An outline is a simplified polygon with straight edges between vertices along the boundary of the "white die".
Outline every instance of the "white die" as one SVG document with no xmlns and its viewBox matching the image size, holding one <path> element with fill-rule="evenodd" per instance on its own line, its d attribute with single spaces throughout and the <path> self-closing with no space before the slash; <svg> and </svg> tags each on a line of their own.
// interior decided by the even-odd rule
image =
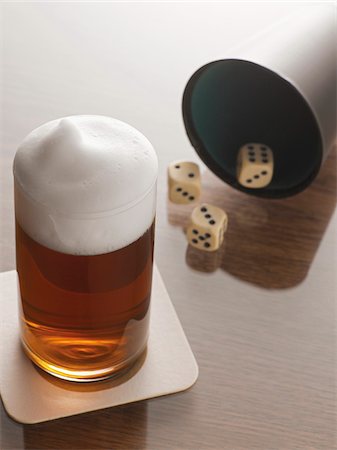
<svg viewBox="0 0 337 450">
<path fill-rule="evenodd" d="M 248 143 L 241 147 L 238 154 L 237 163 L 237 179 L 240 184 L 245 187 L 254 189 L 266 187 L 271 182 L 273 175 L 274 163 L 272 150 L 267 145 L 256 143 Z"/>
<path fill-rule="evenodd" d="M 199 198 L 201 190 L 201 186 L 200 171 L 199 167 L 196 163 L 187 161 L 175 161 L 170 164 L 168 168 L 168 176 L 169 198 L 172 202 L 182 204 L 188 204 L 194 202 Z"/>
<path fill-rule="evenodd" d="M 215 251 L 220 247 L 223 241 L 225 231 L 226 233 L 228 222 L 228 217 L 225 211 L 218 207 L 205 203 L 198 206 L 192 211 L 190 224 L 187 230 L 187 237 L 189 244 L 196 248 L 207 251 Z"/>
</svg>

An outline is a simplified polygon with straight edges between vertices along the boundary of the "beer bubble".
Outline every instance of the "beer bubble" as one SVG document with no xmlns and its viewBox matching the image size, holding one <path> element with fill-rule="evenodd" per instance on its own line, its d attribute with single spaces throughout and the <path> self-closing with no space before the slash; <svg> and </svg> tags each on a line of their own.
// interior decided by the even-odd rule
<svg viewBox="0 0 337 450">
<path fill-rule="evenodd" d="M 151 227 L 155 213 L 156 182 L 158 166 L 156 154 L 150 142 L 137 130 L 124 122 L 104 116 L 82 115 L 54 120 L 38 127 L 27 136 L 17 150 L 14 162 L 16 217 L 23 229 L 35 240 L 45 246 L 58 251 L 71 254 L 88 255 L 107 253 L 125 247 L 140 237 Z"/>
</svg>

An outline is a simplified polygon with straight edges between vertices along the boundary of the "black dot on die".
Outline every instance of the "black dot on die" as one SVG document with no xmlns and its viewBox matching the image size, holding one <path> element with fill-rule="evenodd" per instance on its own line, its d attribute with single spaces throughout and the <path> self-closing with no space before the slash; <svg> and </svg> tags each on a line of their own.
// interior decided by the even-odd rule
<svg viewBox="0 0 337 450">
<path fill-rule="evenodd" d="M 183 189 L 179 187 L 175 190 L 178 192 L 181 192 L 182 190 Z"/>
<path fill-rule="evenodd" d="M 175 168 L 178 169 L 180 168 L 180 165 L 175 165 Z"/>
<path fill-rule="evenodd" d="M 260 146 L 260 148 L 262 151 L 266 151 L 267 150 L 265 146 Z"/>
<path fill-rule="evenodd" d="M 268 163 L 268 159 L 267 158 L 263 158 L 262 160 L 264 163 Z"/>
<path fill-rule="evenodd" d="M 199 243 L 198 242 L 198 240 L 196 239 L 192 239 L 192 242 L 195 244 Z"/>
<path fill-rule="evenodd" d="M 205 233 L 205 237 L 208 238 L 212 237 L 211 236 L 209 233 Z"/>
<path fill-rule="evenodd" d="M 199 233 L 197 229 L 193 229 L 192 232 L 193 234 L 198 235 Z"/>
<path fill-rule="evenodd" d="M 188 191 L 187 193 L 186 191 L 181 194 L 186 197 L 188 195 Z"/>
<path fill-rule="evenodd" d="M 209 248 L 210 246 L 211 245 L 207 242 L 205 242 L 204 245 L 205 248 Z"/>
<path fill-rule="evenodd" d="M 254 151 L 249 151 L 248 155 L 249 153 L 249 156 L 254 157 L 255 155 Z"/>
<path fill-rule="evenodd" d="M 209 224 L 214 225 L 215 223 L 215 221 L 213 219 L 209 221 Z"/>
<path fill-rule="evenodd" d="M 205 218 L 211 218 L 211 215 L 209 214 L 205 214 Z"/>
<path fill-rule="evenodd" d="M 247 183 L 251 183 L 252 181 L 252 179 L 247 179 L 246 181 Z"/>
<path fill-rule="evenodd" d="M 196 198 L 194 196 L 190 196 L 189 199 L 191 201 L 192 201 Z"/>
<path fill-rule="evenodd" d="M 194 173 L 190 173 L 187 175 L 191 178 L 195 177 L 194 176 Z"/>
<path fill-rule="evenodd" d="M 255 175 L 254 176 L 255 179 L 259 179 L 261 177 L 258 175 L 259 174 Z"/>
<path fill-rule="evenodd" d="M 267 171 L 263 171 L 262 170 L 261 175 L 267 175 Z"/>
<path fill-rule="evenodd" d="M 207 208 L 206 207 L 202 207 L 201 210 L 202 212 L 206 212 L 207 210 Z"/>
<path fill-rule="evenodd" d="M 249 158 L 250 163 L 251 162 L 255 162 L 256 160 L 257 159 L 250 157 L 252 158 Z"/>
<path fill-rule="evenodd" d="M 254 146 L 252 145 L 248 145 L 248 149 L 253 150 L 254 148 Z"/>
<path fill-rule="evenodd" d="M 205 237 L 203 236 L 199 236 L 199 240 L 203 241 L 204 239 L 205 241 Z"/>
</svg>

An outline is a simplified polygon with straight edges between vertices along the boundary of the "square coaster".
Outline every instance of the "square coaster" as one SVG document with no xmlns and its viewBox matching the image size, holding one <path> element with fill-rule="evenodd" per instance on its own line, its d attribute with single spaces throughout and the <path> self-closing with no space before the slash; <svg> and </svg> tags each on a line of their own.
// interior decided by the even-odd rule
<svg viewBox="0 0 337 450">
<path fill-rule="evenodd" d="M 150 335 L 146 355 L 128 373 L 118 379 L 89 383 L 77 383 L 60 380 L 37 369 L 24 353 L 21 347 L 19 336 L 17 277 L 16 270 L 0 273 L 0 301 L 1 321 L 0 344 L 0 391 L 6 411 L 16 421 L 27 424 L 37 423 L 160 396 L 186 390 L 194 384 L 198 376 L 198 367 L 188 342 L 157 268 L 154 266 L 151 306 Z"/>
</svg>

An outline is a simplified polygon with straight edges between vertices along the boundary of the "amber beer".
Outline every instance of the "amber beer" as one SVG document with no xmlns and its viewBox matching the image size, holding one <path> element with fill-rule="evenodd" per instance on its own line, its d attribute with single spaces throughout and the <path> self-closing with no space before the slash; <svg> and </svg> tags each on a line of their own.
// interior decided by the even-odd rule
<svg viewBox="0 0 337 450">
<path fill-rule="evenodd" d="M 21 329 L 23 346 L 30 359 L 42 369 L 60 378 L 77 381 L 97 380 L 123 373 L 133 365 L 146 349 L 149 327 L 154 237 L 154 197 L 155 187 L 153 180 L 144 180 L 151 185 L 145 194 L 128 205 L 114 209 L 114 200 L 110 211 L 102 213 L 87 213 L 88 206 L 93 207 L 97 204 L 93 199 L 102 195 L 102 191 L 95 185 L 91 203 L 76 207 L 84 210 L 69 213 L 57 211 L 53 214 L 53 195 L 49 205 L 44 201 L 32 199 L 33 188 L 28 194 L 22 185 L 25 180 L 27 191 L 31 187 L 22 171 L 30 169 L 17 160 L 14 166 L 16 211 L 16 252 L 21 304 Z M 70 123 L 54 123 L 52 138 L 45 143 L 44 152 L 49 152 L 48 142 L 60 140 L 59 147 L 75 126 L 85 131 L 89 123 L 92 127 L 104 120 L 95 116 L 76 116 L 68 119 Z M 71 206 L 72 189 L 67 185 L 68 198 L 63 200 Z M 95 163 L 91 160 L 87 170 L 95 172 Z M 56 179 L 59 175 L 59 171 L 51 167 L 50 171 Z M 119 162 L 120 142 L 114 160 Z M 105 252 L 101 251 L 110 247 L 110 241 L 114 250 Z M 43 129 L 41 135 L 50 134 L 49 129 Z M 108 121 L 108 130 L 116 124 Z M 108 158 L 107 164 L 112 164 L 112 172 L 114 161 Z M 113 196 L 114 192 L 103 192 L 104 195 Z M 122 182 L 118 181 L 118 188 L 123 189 Z M 157 165 L 152 164 L 153 176 Z M 142 174 L 138 166 L 138 178 Z M 78 151 L 83 159 L 87 156 Z M 108 180 L 107 185 L 117 182 Z M 134 191 L 129 185 L 124 188 Z M 113 137 L 109 152 L 113 147 Z M 128 170 L 133 169 L 133 161 Z M 93 117 L 97 121 L 92 125 Z M 73 139 L 72 145 L 77 146 Z"/>
<path fill-rule="evenodd" d="M 22 310 L 22 330 L 25 349 L 34 362 L 46 370 L 66 378 L 88 373 L 102 378 L 112 370 L 119 371 L 132 363 L 145 348 L 148 335 L 149 313 L 152 274 L 154 226 L 147 230 L 141 238 L 124 248 L 107 254 L 88 256 L 69 255 L 46 248 L 29 237 L 17 223 L 16 229 L 17 247 L 17 268 L 21 288 Z"/>
</svg>

